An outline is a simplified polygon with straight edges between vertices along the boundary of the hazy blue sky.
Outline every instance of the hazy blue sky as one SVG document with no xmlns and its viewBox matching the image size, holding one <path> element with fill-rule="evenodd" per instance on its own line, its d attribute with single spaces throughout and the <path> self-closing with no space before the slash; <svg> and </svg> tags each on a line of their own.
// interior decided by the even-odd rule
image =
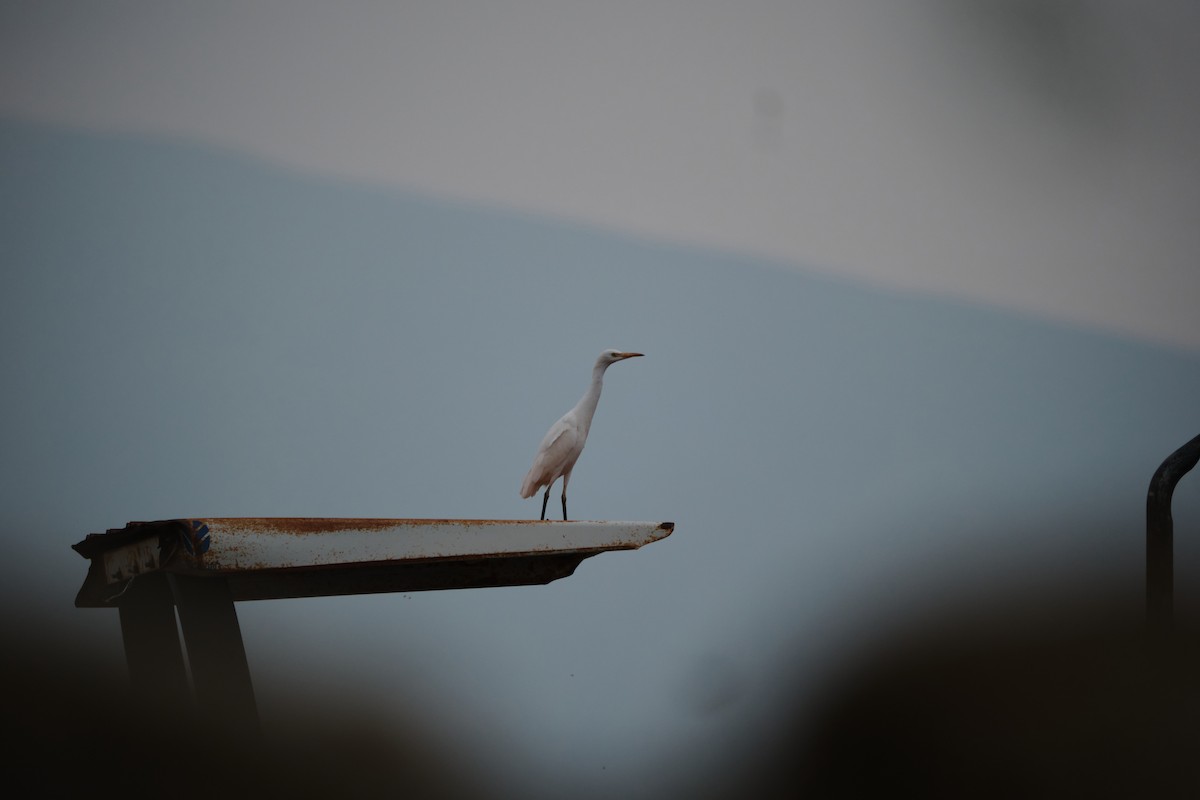
<svg viewBox="0 0 1200 800">
<path fill-rule="evenodd" d="M 973 592 L 1034 596 L 1039 585 L 1109 576 L 1130 614 L 1139 612 L 1145 487 L 1158 462 L 1195 433 L 1199 357 L 970 306 L 870 290 L 746 257 L 629 239 L 595 230 L 316 178 L 220 152 L 135 138 L 114 139 L 8 122 L 0 126 L 3 174 L 0 221 L 7 265 L 0 288 L 1 368 L 11 389 L 3 398 L 0 498 L 4 540 L 23 567 L 8 580 L 9 607 L 78 644 L 88 660 L 122 662 L 116 613 L 70 607 L 86 565 L 68 546 L 89 533 L 133 520 L 200 516 L 537 517 L 538 499 L 521 500 L 516 491 L 544 429 L 582 394 L 597 350 L 614 345 L 648 353 L 611 369 L 590 441 L 572 480 L 572 511 L 581 518 L 675 520 L 676 534 L 639 552 L 601 555 L 550 587 L 248 603 L 238 609 L 265 717 L 298 686 L 313 699 L 364 705 L 443 743 L 477 775 L 552 797 L 584 784 L 600 795 L 657 797 L 663 781 L 721 765 L 761 740 L 763 723 L 795 689 L 817 687 L 861 639 L 890 630 L 910 609 L 960 607 Z M 1200 537 L 1177 537 L 1181 617 L 1200 621 Z M 1192 480 L 1177 495 L 1178 524 L 1200 517 L 1200 493 Z"/>
<path fill-rule="evenodd" d="M 747 252 L 889 285 L 985 301 L 1197 348 L 1200 329 L 1191 299 L 1199 296 L 1200 122 L 1200 11 L 1187 2 L 945 2 L 681 2 L 545 3 L 532 0 L 422 4 L 385 2 L 91 3 L 51 1 L 0 5 L 0 112 L 109 130 L 164 133 L 243 149 L 312 170 L 599 224 L 614 229 Z"/>
<path fill-rule="evenodd" d="M 786 699 L 818 689 L 860 641 L 891 629 L 908 611 L 960 606 L 973 592 L 1035 597 L 1039 585 L 1106 576 L 1134 616 L 1140 610 L 1145 487 L 1159 461 L 1198 432 L 1200 353 L 1195 11 L 1183 4 L 969 3 L 613 3 L 308 4 L 7 3 L 0 5 L 0 372 L 0 534 L 21 566 L 8 579 L 9 613 L 44 622 L 100 661 L 121 663 L 117 614 L 70 607 L 86 566 L 68 547 L 87 533 L 137 520 L 192 516 L 535 517 L 540 503 L 516 492 L 544 429 L 579 398 L 598 350 L 612 346 L 648 354 L 611 369 L 588 447 L 572 480 L 572 511 L 582 518 L 675 520 L 676 534 L 644 550 L 589 559 L 572 578 L 546 587 L 241 604 L 238 611 L 264 709 L 298 687 L 315 697 L 366 705 L 445 744 L 459 766 L 548 798 L 590 786 L 597 796 L 655 797 L 666 779 L 736 760 Z M 1177 537 L 1178 585 L 1185 623 L 1200 628 L 1200 537 Z M 1200 517 L 1200 492 L 1191 480 L 1177 494 L 1179 524 Z"/>
</svg>

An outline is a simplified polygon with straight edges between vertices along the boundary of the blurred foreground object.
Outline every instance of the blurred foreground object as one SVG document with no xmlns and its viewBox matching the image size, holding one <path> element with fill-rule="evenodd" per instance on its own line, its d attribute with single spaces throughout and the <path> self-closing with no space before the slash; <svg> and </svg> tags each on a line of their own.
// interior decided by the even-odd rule
<svg viewBox="0 0 1200 800">
<path fill-rule="evenodd" d="M 1131 618 L 1122 578 L 1070 586 L 1070 564 L 1037 584 L 1032 570 L 1008 580 L 1019 591 L 982 598 L 962 597 L 953 607 L 918 615 L 847 660 L 817 695 L 798 698 L 757 758 L 722 784 L 717 796 L 854 798 L 904 796 L 931 798 L 1200 797 L 1200 639 L 1172 629 L 1172 495 L 1179 480 L 1200 461 L 1200 435 L 1171 454 L 1154 473 L 1147 495 L 1146 626 Z"/>
<path fill-rule="evenodd" d="M 339 709 L 299 692 L 285 692 L 269 737 L 236 730 L 196 711 L 165 708 L 146 700 L 113 664 L 95 663 L 87 653 L 32 626 L 27 618 L 19 625 L 7 620 L 0 629 L 5 654 L 0 675 L 6 689 L 4 723 L 6 780 L 18 796 L 210 799 L 215 798 L 367 798 L 400 796 L 425 800 L 468 800 L 493 796 L 462 766 L 465 756 L 432 739 L 421 720 L 407 719 L 400 722 L 357 710 Z"/>
<path fill-rule="evenodd" d="M 790 745 L 775 752 L 760 775 L 765 781 L 760 797 L 787 796 L 794 790 L 812 797 L 1200 797 L 1200 734 L 1200 644 L 1194 638 L 1161 636 L 1104 623 L 1112 608 L 1100 601 L 1073 619 L 1027 610 L 988 621 L 966 618 L 944 626 L 936 624 L 881 649 L 850 668 L 819 705 L 809 724 L 799 724 L 784 740 Z"/>
</svg>

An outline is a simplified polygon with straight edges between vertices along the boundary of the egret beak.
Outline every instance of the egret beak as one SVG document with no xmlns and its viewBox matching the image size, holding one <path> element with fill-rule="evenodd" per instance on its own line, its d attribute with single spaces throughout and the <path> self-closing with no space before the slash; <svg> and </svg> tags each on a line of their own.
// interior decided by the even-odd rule
<svg viewBox="0 0 1200 800">
<path fill-rule="evenodd" d="M 619 354 L 619 359 L 626 359 L 636 357 L 641 357 L 645 354 L 640 353 L 628 352 L 624 352 Z"/>
</svg>

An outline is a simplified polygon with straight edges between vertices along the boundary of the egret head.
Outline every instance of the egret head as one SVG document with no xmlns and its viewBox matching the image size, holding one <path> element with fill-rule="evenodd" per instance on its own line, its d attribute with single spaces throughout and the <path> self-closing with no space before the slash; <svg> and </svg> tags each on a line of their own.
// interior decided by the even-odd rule
<svg viewBox="0 0 1200 800">
<path fill-rule="evenodd" d="M 644 356 L 640 353 L 620 351 L 615 349 L 607 349 L 602 352 L 597 361 L 598 366 L 602 365 L 606 367 L 618 361 L 630 358 Z"/>
</svg>

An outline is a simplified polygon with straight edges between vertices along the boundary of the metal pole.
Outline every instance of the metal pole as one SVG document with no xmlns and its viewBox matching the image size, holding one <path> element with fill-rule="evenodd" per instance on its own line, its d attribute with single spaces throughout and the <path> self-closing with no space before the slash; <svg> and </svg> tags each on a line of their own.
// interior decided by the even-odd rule
<svg viewBox="0 0 1200 800">
<path fill-rule="evenodd" d="M 1173 453 L 1161 464 L 1151 480 L 1147 497 L 1146 603 L 1148 624 L 1155 629 L 1167 630 L 1172 626 L 1173 612 L 1173 524 L 1171 505 L 1174 490 L 1180 479 L 1200 461 L 1200 434 Z"/>
<path fill-rule="evenodd" d="M 232 596 L 226 580 L 220 577 L 195 577 L 171 575 L 170 580 L 191 668 L 197 704 L 201 713 L 211 716 L 232 731 L 253 737 L 258 735 L 259 723 L 251 678 Z"/>
</svg>

